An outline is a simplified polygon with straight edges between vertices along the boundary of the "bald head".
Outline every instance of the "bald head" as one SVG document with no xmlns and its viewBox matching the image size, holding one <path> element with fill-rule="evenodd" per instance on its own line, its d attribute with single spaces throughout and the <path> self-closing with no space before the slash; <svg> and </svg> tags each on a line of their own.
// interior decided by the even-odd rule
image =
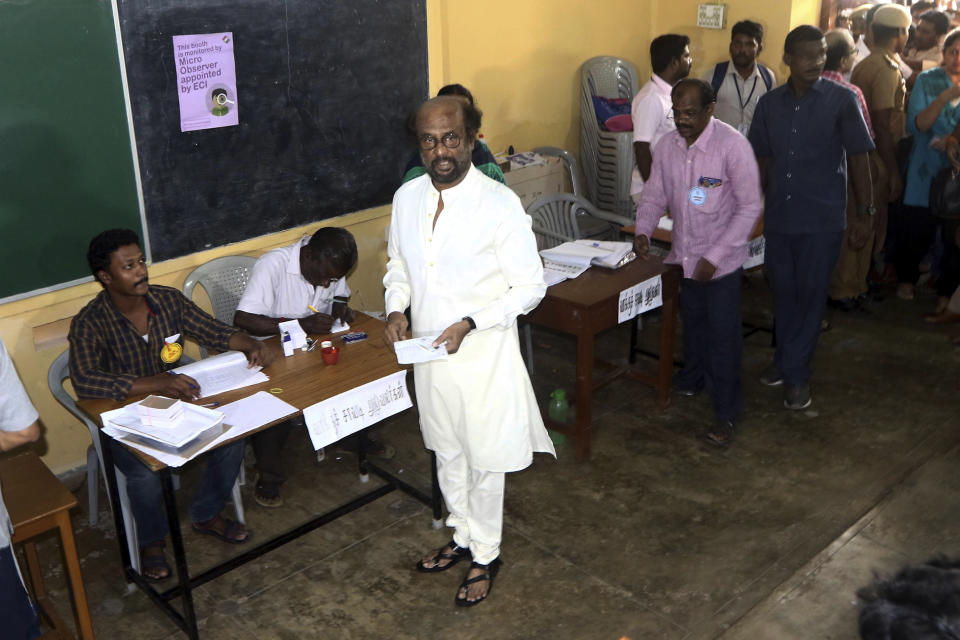
<svg viewBox="0 0 960 640">
<path fill-rule="evenodd" d="M 440 114 L 446 114 L 450 117 L 455 117 L 455 112 L 459 112 L 462 119 L 465 130 L 469 138 L 474 139 L 481 126 L 482 113 L 462 97 L 458 95 L 442 95 L 425 101 L 417 110 L 415 120 L 415 129 L 419 132 L 421 122 L 426 118 L 434 117 Z"/>
</svg>

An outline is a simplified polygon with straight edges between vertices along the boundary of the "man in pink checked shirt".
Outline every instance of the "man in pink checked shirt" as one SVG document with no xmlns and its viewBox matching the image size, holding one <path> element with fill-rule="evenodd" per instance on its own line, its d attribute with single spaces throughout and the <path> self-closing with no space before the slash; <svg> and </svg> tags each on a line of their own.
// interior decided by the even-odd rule
<svg viewBox="0 0 960 640">
<path fill-rule="evenodd" d="M 662 212 L 669 207 L 673 217 L 672 248 L 665 262 L 679 264 L 684 272 L 679 298 L 683 326 L 684 368 L 674 377 L 674 388 L 678 394 L 692 396 L 707 388 L 712 394 L 717 421 L 703 434 L 708 443 L 722 447 L 729 446 L 742 405 L 740 378 L 742 344 L 740 299 L 741 267 L 747 257 L 749 236 L 763 210 L 758 166 L 750 143 L 732 127 L 712 117 L 716 98 L 709 82 L 689 78 L 676 84 L 671 93 L 676 130 L 663 137 L 654 156 L 650 178 L 644 188 L 637 211 L 634 250 L 641 259 L 648 257 L 650 236 Z"/>
</svg>

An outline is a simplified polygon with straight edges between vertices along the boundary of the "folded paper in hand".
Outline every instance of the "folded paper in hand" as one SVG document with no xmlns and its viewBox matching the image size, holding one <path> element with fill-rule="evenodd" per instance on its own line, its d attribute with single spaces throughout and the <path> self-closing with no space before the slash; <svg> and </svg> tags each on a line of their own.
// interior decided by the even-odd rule
<svg viewBox="0 0 960 640">
<path fill-rule="evenodd" d="M 448 356 L 445 343 L 435 348 L 432 345 L 438 336 L 431 336 L 399 341 L 393 343 L 399 364 L 412 364 L 444 359 Z"/>
</svg>

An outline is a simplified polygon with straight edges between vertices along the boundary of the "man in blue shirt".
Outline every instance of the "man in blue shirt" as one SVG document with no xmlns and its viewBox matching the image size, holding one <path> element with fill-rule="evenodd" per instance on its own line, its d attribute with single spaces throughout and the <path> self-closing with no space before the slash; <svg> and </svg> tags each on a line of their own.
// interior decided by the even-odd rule
<svg viewBox="0 0 960 640">
<path fill-rule="evenodd" d="M 777 346 L 774 363 L 761 374 L 761 383 L 771 386 L 785 385 L 784 403 L 787 408 L 800 410 L 810 406 L 810 366 L 825 309 L 829 279 L 838 256 L 846 224 L 847 166 L 849 162 L 858 217 L 874 215 L 870 194 L 871 187 L 867 154 L 874 146 L 852 90 L 820 78 L 826 59 L 826 44 L 820 29 L 804 24 L 790 32 L 785 41 L 783 61 L 791 69 L 788 82 L 760 98 L 748 136 L 758 158 L 761 180 L 766 194 L 764 232 L 766 238 L 765 261 L 774 296 Z"/>
</svg>

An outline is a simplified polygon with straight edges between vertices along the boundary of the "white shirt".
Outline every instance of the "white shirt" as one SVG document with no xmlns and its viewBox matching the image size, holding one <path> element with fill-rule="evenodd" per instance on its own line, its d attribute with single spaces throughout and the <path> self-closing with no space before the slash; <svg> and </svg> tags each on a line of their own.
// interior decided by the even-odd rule
<svg viewBox="0 0 960 640">
<path fill-rule="evenodd" d="M 759 98 L 769 91 L 759 70 L 759 63 L 755 63 L 752 74 L 745 79 L 740 75 L 732 60 L 728 64 L 727 72 L 717 92 L 714 117 L 737 129 L 744 137 L 748 134 L 754 111 Z M 708 84 L 713 82 L 714 66 L 702 77 Z M 771 89 L 776 88 L 776 77 L 770 69 L 772 80 Z"/>
<path fill-rule="evenodd" d="M 26 393 L 3 342 L 0 339 L 0 431 L 12 432 L 21 431 L 32 425 L 39 417 L 37 412 Z M 8 512 L 3 502 L 2 493 L 0 493 L 0 549 L 10 545 L 10 535 L 13 531 Z"/>
<path fill-rule="evenodd" d="M 672 115 L 671 85 L 654 73 L 648 82 L 644 85 L 633 99 L 631 112 L 634 129 L 633 142 L 648 142 L 652 152 L 656 144 L 663 136 L 676 128 Z M 639 194 L 642 189 L 643 181 L 638 169 L 634 166 L 631 187 L 631 195 Z"/>
<path fill-rule="evenodd" d="M 520 353 L 516 317 L 535 308 L 547 290 L 529 216 L 525 213 L 518 197 L 507 187 L 487 177 L 471 166 L 461 183 L 439 192 L 426 174 L 406 183 L 395 194 L 389 231 L 387 272 L 384 278 L 386 313 L 401 312 L 410 306 L 414 337 L 435 336 L 467 315 L 473 318 L 478 328 L 467 334 L 457 352 L 442 360 L 413 365 L 423 440 L 428 449 L 444 453 L 464 453 L 472 469 L 497 472 L 515 471 L 529 466 L 534 451 L 554 453 Z M 433 221 L 442 192 L 444 207 L 434 227 Z"/>
<path fill-rule="evenodd" d="M 330 314 L 334 296 L 350 297 L 350 289 L 343 278 L 327 287 L 315 287 L 304 278 L 300 269 L 300 248 L 310 241 L 306 236 L 292 245 L 272 250 L 260 257 L 255 264 L 237 309 L 252 314 L 293 319 L 303 318 L 315 314 L 309 308 L 310 304 L 320 313 Z"/>
</svg>

